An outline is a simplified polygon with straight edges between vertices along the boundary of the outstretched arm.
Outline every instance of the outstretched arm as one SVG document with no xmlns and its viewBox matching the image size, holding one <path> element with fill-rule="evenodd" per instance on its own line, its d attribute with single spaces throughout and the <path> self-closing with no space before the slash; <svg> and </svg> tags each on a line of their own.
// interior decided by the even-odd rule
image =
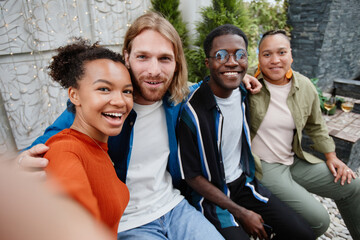
<svg viewBox="0 0 360 240">
<path fill-rule="evenodd" d="M 197 176 L 190 179 L 186 179 L 186 181 L 194 190 L 200 194 L 205 198 L 219 206 L 224 209 L 227 209 L 241 224 L 246 232 L 252 236 L 257 237 L 261 239 L 269 239 L 263 226 L 264 221 L 260 215 L 252 211 L 247 209 L 240 206 L 234 202 L 227 196 L 211 183 L 202 176 Z"/>
<path fill-rule="evenodd" d="M 62 239 L 73 240 L 83 239 L 92 240 L 100 239 L 104 240 L 113 239 L 110 233 L 102 226 L 82 207 L 71 198 L 58 194 L 43 184 L 31 178 L 27 177 L 24 171 L 20 171 L 17 167 L 6 163 L 11 162 L 15 162 L 12 157 L 0 156 L 0 190 L 1 194 L 0 203 L 1 208 L 0 215 L 0 239 L 14 240 L 16 239 L 39 240 L 64 240 Z"/>
<path fill-rule="evenodd" d="M 49 148 L 44 145 L 49 138 L 54 135 L 66 128 L 69 128 L 72 124 L 74 120 L 75 115 L 69 111 L 65 110 L 55 121 L 53 124 L 46 129 L 44 134 L 35 140 L 29 148 L 21 153 L 16 159 L 16 161 L 21 168 L 26 171 L 30 174 L 40 176 L 38 177 L 43 178 L 47 175 L 43 169 L 48 165 L 48 160 L 42 157 L 46 153 Z"/>
</svg>

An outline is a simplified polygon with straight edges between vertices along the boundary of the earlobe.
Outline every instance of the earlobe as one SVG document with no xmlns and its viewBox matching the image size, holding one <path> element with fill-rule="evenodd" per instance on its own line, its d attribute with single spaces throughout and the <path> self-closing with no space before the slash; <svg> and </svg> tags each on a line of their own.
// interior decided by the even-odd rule
<svg viewBox="0 0 360 240">
<path fill-rule="evenodd" d="M 209 67 L 209 65 L 208 58 L 205 58 L 205 64 L 208 69 Z"/>
<path fill-rule="evenodd" d="M 78 89 L 71 87 L 69 87 L 68 90 L 68 95 L 71 102 L 76 106 L 80 106 L 80 101 L 78 91 Z"/>
</svg>

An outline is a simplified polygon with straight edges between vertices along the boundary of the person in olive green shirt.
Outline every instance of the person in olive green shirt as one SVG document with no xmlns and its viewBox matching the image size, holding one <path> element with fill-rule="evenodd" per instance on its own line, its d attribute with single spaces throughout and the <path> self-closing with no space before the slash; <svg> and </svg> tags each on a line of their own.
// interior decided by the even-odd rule
<svg viewBox="0 0 360 240">
<path fill-rule="evenodd" d="M 251 123 L 252 150 L 257 160 L 257 174 L 258 178 L 262 177 L 261 181 L 272 193 L 285 202 L 308 221 L 317 236 L 322 235 L 328 228 L 330 221 L 328 213 L 321 203 L 314 198 L 311 193 L 324 197 L 334 199 L 343 218 L 353 238 L 360 239 L 360 181 L 352 170 L 345 165 L 335 154 L 335 145 L 329 134 L 321 113 L 317 91 L 309 79 L 301 74 L 291 70 L 292 56 L 289 38 L 283 30 L 266 32 L 259 43 L 259 66 L 255 75 L 263 85 L 260 93 L 249 96 Z M 302 150 L 301 145 L 302 133 L 303 129 L 314 142 L 314 149 L 324 154 L 326 162 Z"/>
</svg>

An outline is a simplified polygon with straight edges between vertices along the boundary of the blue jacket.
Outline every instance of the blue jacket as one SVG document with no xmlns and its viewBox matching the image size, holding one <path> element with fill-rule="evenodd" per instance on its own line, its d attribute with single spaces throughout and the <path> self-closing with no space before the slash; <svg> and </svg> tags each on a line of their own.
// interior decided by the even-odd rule
<svg viewBox="0 0 360 240">
<path fill-rule="evenodd" d="M 136 118 L 136 113 L 133 109 L 124 123 L 121 133 L 116 136 L 109 137 L 108 144 L 108 153 L 113 161 L 116 172 L 120 180 L 126 183 L 127 172 L 132 149 L 133 139 L 133 128 Z M 169 101 L 169 94 L 167 93 L 163 99 L 163 106 L 165 110 L 170 150 L 168 164 L 167 168 L 172 177 L 174 186 L 181 189 L 184 182 L 181 178 L 180 168 L 177 153 L 177 144 L 176 133 L 175 131 L 181 106 L 182 104 L 175 105 Z M 74 120 L 75 115 L 67 110 L 65 110 L 56 120 L 53 124 L 46 129 L 44 134 L 35 140 L 31 146 L 41 143 L 45 143 L 49 138 L 62 130 L 71 126 Z M 199 85 L 195 84 L 190 88 L 195 88 Z M 71 104 L 69 101 L 67 105 Z"/>
</svg>

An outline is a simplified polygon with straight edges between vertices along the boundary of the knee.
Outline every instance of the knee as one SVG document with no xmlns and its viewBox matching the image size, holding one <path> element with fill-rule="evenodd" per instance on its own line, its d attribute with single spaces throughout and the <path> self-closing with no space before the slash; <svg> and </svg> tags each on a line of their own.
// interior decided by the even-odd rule
<svg viewBox="0 0 360 240">
<path fill-rule="evenodd" d="M 335 197 L 334 200 L 337 201 L 348 201 L 359 200 L 360 198 L 360 179 L 358 178 L 355 179 L 354 178 L 350 184 L 346 183 L 345 184 L 345 185 L 340 188 L 340 194 L 338 194 L 338 198 Z"/>
<path fill-rule="evenodd" d="M 289 225 L 282 225 L 280 229 L 275 229 L 275 233 L 277 237 L 274 239 L 284 239 L 289 240 L 287 239 L 296 240 L 314 240 L 321 235 L 322 235 L 322 233 L 317 235 L 312 227 L 310 227 L 309 223 L 299 216 L 295 216 L 292 218 L 287 218 L 287 224 Z"/>
<path fill-rule="evenodd" d="M 327 230 L 330 224 L 330 218 L 328 213 L 324 207 L 323 210 L 324 211 L 320 211 L 315 214 L 313 214 L 313 216 L 308 222 L 316 237 L 318 237 L 324 234 Z"/>
<path fill-rule="evenodd" d="M 320 204 L 314 206 L 301 209 L 299 213 L 300 218 L 304 220 L 307 223 L 308 229 L 311 229 L 316 237 L 318 237 L 325 233 L 328 228 L 330 224 L 330 217 L 325 207 Z M 310 239 L 312 238 L 308 238 L 306 239 Z"/>
<path fill-rule="evenodd" d="M 309 214 L 309 210 L 308 212 L 302 212 L 306 214 L 302 216 L 298 214 L 291 215 L 287 216 L 287 220 L 286 223 L 282 225 L 281 229 L 277 229 L 277 231 L 281 232 L 280 236 L 285 236 L 285 238 L 279 236 L 279 239 L 307 240 L 314 240 L 318 237 L 325 233 L 328 228 L 330 224 L 330 217 L 325 208 L 321 206 L 321 209 L 319 209 L 312 214 Z"/>
<path fill-rule="evenodd" d="M 314 240 L 321 235 L 317 236 L 315 233 L 313 229 L 308 226 L 310 225 L 305 225 L 307 226 L 302 228 L 296 233 L 292 235 L 295 236 L 293 239 L 298 240 Z"/>
</svg>

